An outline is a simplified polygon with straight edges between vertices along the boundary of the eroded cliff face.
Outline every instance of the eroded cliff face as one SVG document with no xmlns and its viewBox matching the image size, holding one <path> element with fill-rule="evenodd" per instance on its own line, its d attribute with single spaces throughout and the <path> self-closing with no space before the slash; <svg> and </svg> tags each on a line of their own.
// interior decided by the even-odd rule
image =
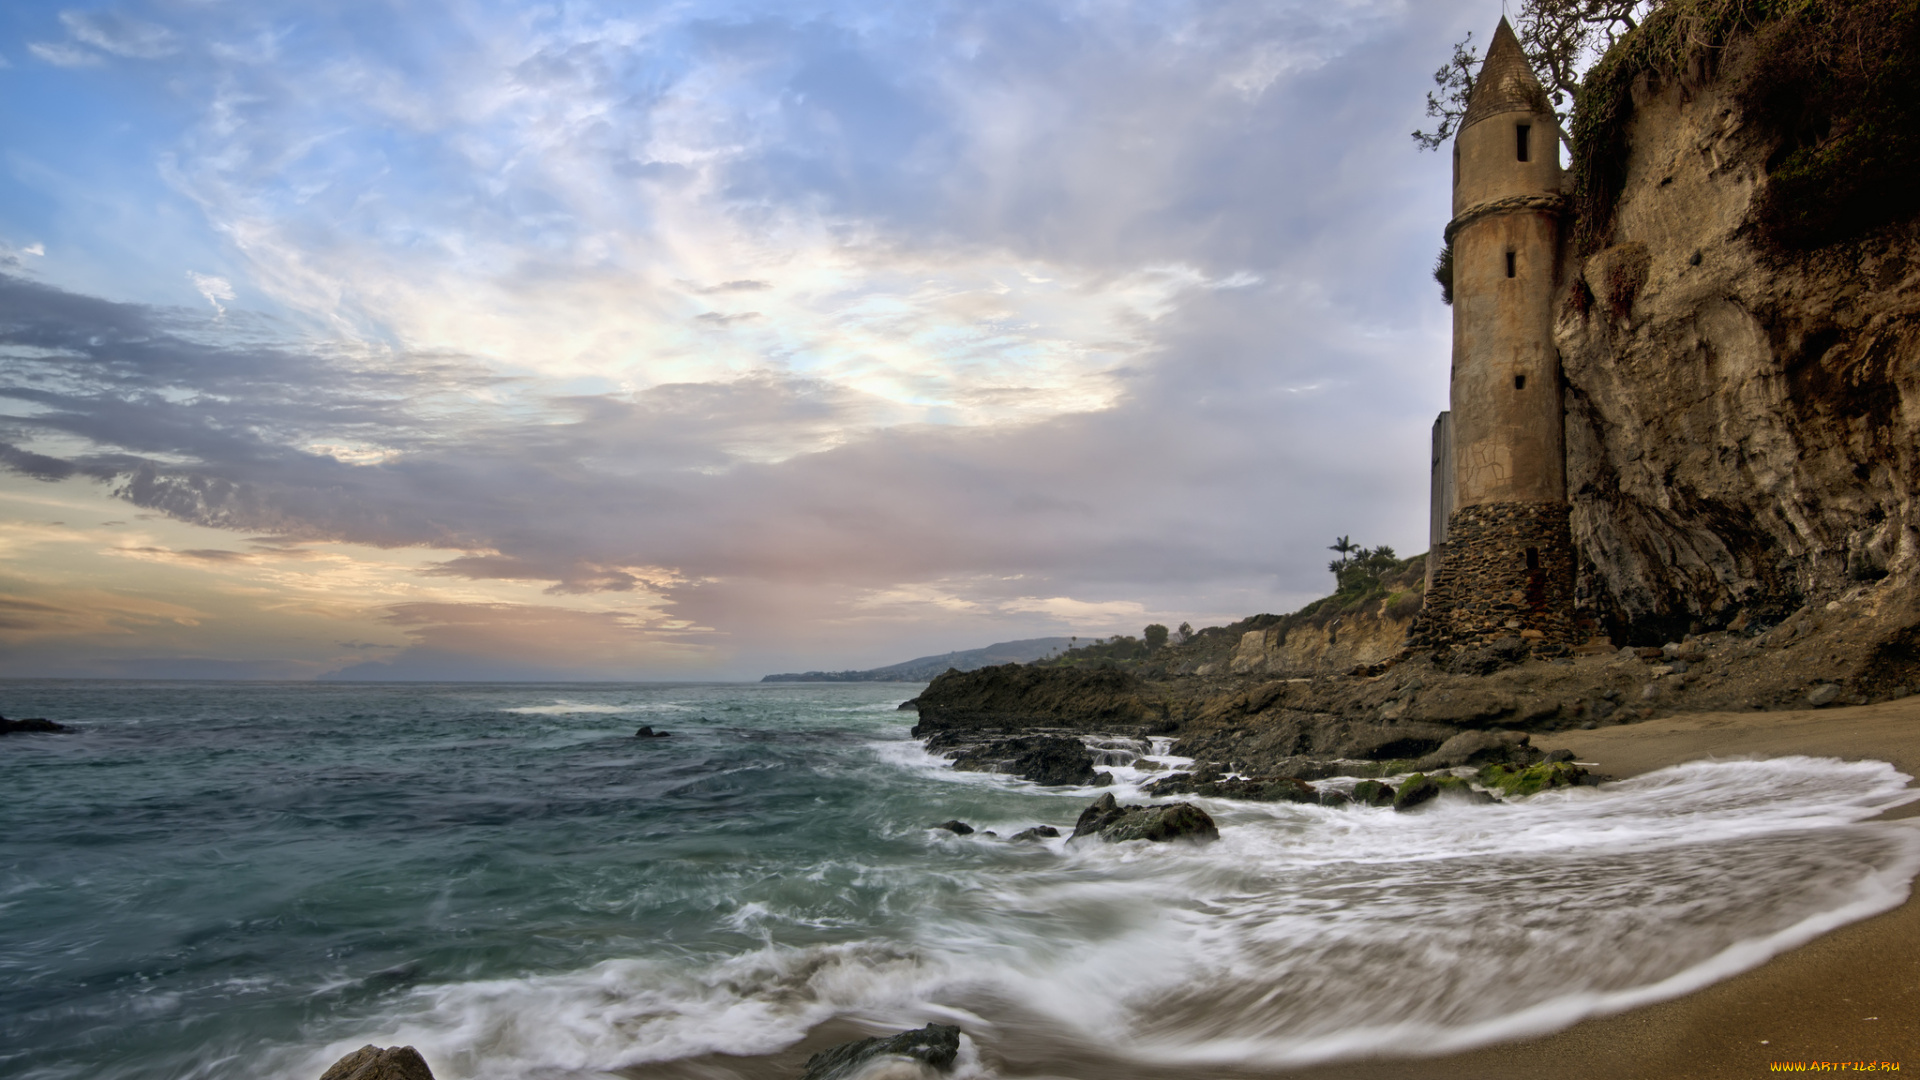
<svg viewBox="0 0 1920 1080">
<path fill-rule="evenodd" d="M 1376 664 L 1400 653 L 1417 607 L 1383 598 L 1364 609 L 1331 619 L 1324 625 L 1279 626 L 1245 632 L 1225 667 L 1229 673 L 1294 677 L 1340 674 L 1359 666 Z M 1215 667 L 1203 667 L 1198 674 L 1214 674 Z"/>
<path fill-rule="evenodd" d="M 1740 115 L 1723 82 L 1638 85 L 1626 178 L 1608 248 L 1568 268 L 1569 285 L 1555 325 L 1566 381 L 1569 495 L 1586 605 L 1618 643 L 1656 644 L 1694 630 L 1774 624 L 1795 610 L 1847 597 L 1908 595 L 1920 568 L 1920 522 L 1914 496 L 1920 476 L 1920 228 L 1912 224 L 1843 247 L 1806 254 L 1765 250 L 1752 237 L 1748 217 L 1775 145 Z"/>
</svg>

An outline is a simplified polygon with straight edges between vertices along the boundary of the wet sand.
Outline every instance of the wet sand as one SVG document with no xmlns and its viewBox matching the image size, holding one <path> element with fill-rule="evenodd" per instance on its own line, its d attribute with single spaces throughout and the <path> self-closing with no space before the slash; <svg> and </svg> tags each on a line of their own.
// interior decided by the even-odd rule
<svg viewBox="0 0 1920 1080">
<path fill-rule="evenodd" d="M 1920 1072 L 1920 903 L 1912 899 L 1894 911 L 1841 928 L 1759 967 L 1685 997 L 1583 1022 L 1555 1034 L 1439 1058 L 1344 1063 L 1286 1073 L 1297 1080 L 1466 1080 L 1549 1077 L 1654 1080 L 1762 1076 L 1775 1061 L 1900 1061 L 1902 1072 Z M 1534 737 L 1542 749 L 1568 748 L 1598 772 L 1621 778 L 1695 759 L 1796 755 L 1885 760 L 1910 776 L 1920 776 L 1920 696 L 1877 705 L 1816 711 L 1692 714 L 1617 727 Z M 1920 802 L 1882 815 L 1887 819 L 1920 817 Z"/>
</svg>

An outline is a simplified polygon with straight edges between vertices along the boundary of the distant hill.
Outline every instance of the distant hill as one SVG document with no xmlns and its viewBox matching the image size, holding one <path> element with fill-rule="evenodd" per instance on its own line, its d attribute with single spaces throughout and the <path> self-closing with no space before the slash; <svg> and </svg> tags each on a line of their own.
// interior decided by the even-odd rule
<svg viewBox="0 0 1920 1080">
<path fill-rule="evenodd" d="M 762 682 L 782 682 L 927 681 L 951 668 L 966 671 L 1008 663 L 1026 663 L 1068 649 L 1073 642 L 1070 638 L 1053 637 L 998 643 L 981 648 L 923 657 L 884 667 L 861 671 L 813 672 L 767 675 Z"/>
</svg>

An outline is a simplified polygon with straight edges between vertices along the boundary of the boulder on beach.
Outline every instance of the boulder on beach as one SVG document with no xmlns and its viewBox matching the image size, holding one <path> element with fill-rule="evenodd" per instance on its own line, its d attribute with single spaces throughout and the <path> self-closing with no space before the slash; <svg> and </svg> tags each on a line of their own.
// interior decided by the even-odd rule
<svg viewBox="0 0 1920 1080">
<path fill-rule="evenodd" d="M 802 1080 L 847 1080 L 866 1072 L 870 1066 L 886 1059 L 894 1059 L 906 1064 L 918 1064 L 940 1072 L 950 1071 L 959 1050 L 960 1029 L 954 1025 L 929 1024 L 923 1028 L 904 1032 L 892 1036 L 870 1038 L 840 1045 L 809 1057 Z"/>
<path fill-rule="evenodd" d="M 1531 747 L 1529 734 L 1506 731 L 1468 730 L 1450 738 L 1438 748 L 1415 762 L 1415 768 L 1422 772 L 1459 766 L 1504 763 L 1526 765 L 1539 760 L 1539 752 Z"/>
<path fill-rule="evenodd" d="M 0 734 L 19 733 L 67 733 L 70 729 L 63 725 L 43 718 L 32 718 L 12 720 L 0 716 Z"/>
<path fill-rule="evenodd" d="M 320 1080 L 433 1080 L 433 1075 L 421 1055 L 411 1046 L 381 1048 L 369 1044 L 343 1057 L 321 1075 Z"/>
<path fill-rule="evenodd" d="M 1119 842 L 1136 839 L 1163 842 L 1179 839 L 1207 842 L 1219 838 L 1217 826 L 1205 812 L 1188 802 L 1148 806 L 1133 805 L 1121 806 L 1111 794 L 1105 794 L 1080 815 L 1069 843 L 1094 835 L 1107 842 Z"/>
</svg>

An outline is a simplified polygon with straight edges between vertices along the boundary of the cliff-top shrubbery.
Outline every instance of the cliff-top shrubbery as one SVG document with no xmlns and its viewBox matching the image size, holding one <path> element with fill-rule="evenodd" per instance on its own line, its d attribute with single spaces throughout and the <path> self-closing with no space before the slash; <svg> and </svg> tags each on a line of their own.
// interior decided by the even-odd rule
<svg viewBox="0 0 1920 1080">
<path fill-rule="evenodd" d="M 1756 200 L 1753 223 L 1762 241 L 1787 249 L 1809 249 L 1850 240 L 1874 228 L 1920 215 L 1920 93 L 1920 0 L 1665 0 L 1636 28 L 1622 37 L 1584 77 L 1572 129 L 1576 250 L 1591 251 L 1607 244 L 1624 177 L 1633 85 L 1639 78 L 1701 77 L 1712 72 L 1729 79 L 1748 123 L 1759 125 L 1778 146 L 1768 162 L 1769 178 Z M 1722 67 L 1736 43 L 1745 45 L 1734 68 Z"/>
</svg>

